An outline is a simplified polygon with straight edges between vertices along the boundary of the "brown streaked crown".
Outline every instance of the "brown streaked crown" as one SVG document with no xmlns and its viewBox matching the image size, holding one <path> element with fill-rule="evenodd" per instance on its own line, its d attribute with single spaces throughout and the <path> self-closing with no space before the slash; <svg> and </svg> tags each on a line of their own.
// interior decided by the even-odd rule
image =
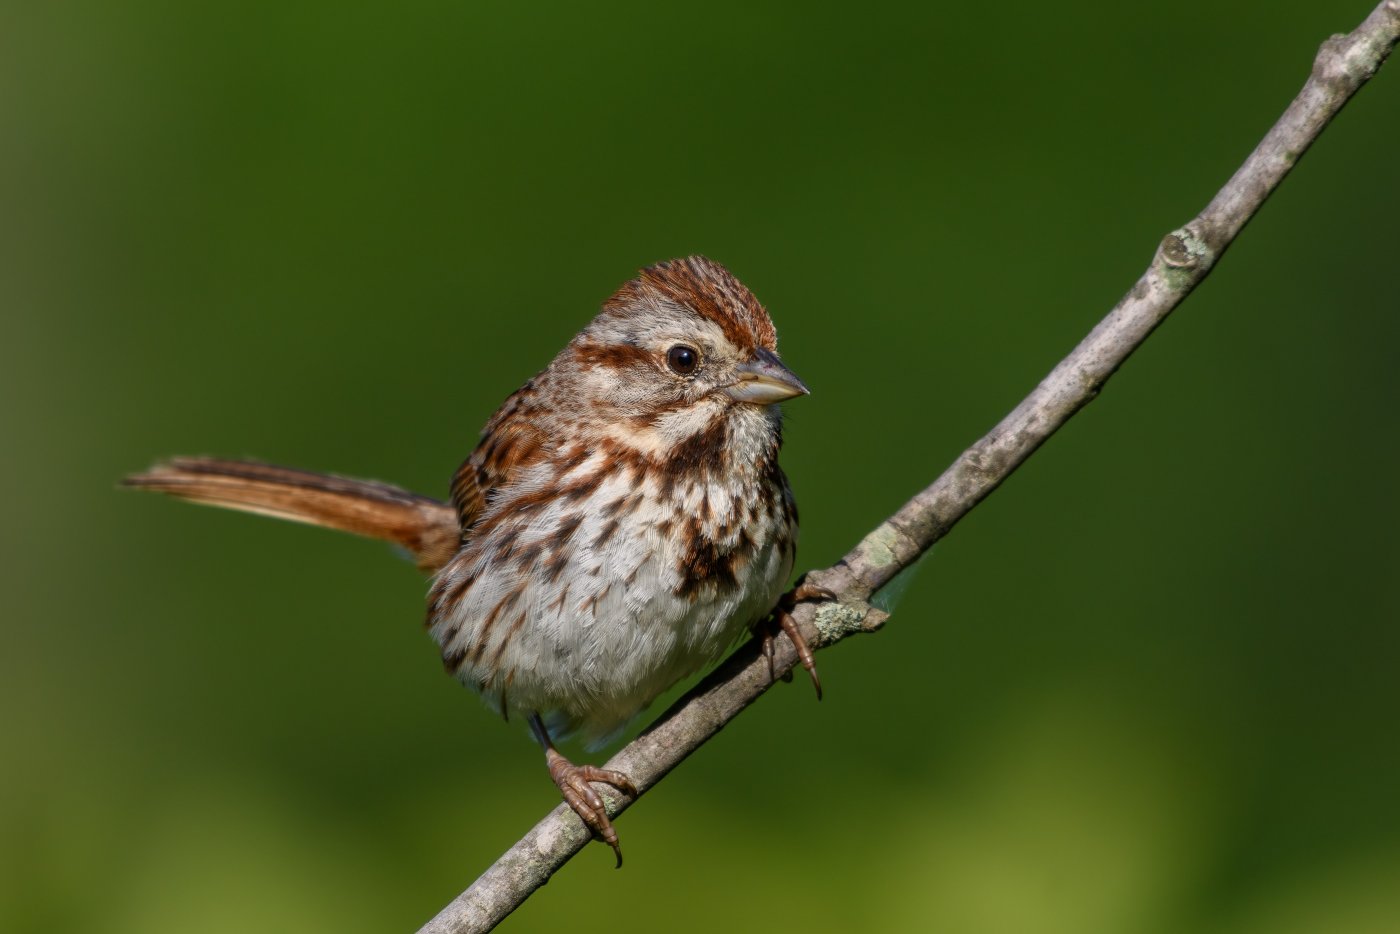
<svg viewBox="0 0 1400 934">
<path fill-rule="evenodd" d="M 641 304 L 664 301 L 687 307 L 721 327 L 727 339 L 737 347 L 750 347 L 776 350 L 776 332 L 767 312 L 750 291 L 720 264 L 701 254 L 659 263 L 641 270 L 639 276 L 623 285 L 603 306 L 604 311 L 622 312 Z"/>
</svg>

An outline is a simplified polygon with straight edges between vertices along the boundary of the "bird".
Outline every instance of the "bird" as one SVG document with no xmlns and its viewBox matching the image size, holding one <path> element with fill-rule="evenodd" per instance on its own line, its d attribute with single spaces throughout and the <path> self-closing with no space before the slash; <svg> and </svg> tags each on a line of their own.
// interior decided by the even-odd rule
<svg viewBox="0 0 1400 934">
<path fill-rule="evenodd" d="M 697 255 L 650 265 L 620 287 L 549 365 L 507 398 L 485 425 L 478 443 L 451 478 L 449 503 L 386 484 L 248 461 L 200 457 L 175 457 L 125 479 L 125 485 L 193 501 L 328 527 L 398 544 L 432 577 L 425 624 L 448 670 L 504 718 L 520 715 L 544 751 L 549 775 L 568 805 L 623 865 L 618 836 L 594 782 L 635 797 L 637 789 L 627 774 L 569 761 L 556 744 L 574 736 L 594 750 L 614 740 L 660 693 L 715 662 L 747 631 L 758 634 L 772 666 L 774 637 L 786 633 L 821 697 L 813 655 L 790 613 L 797 602 L 830 598 L 830 593 L 802 584 L 784 594 L 795 562 L 799 512 L 778 458 L 782 442 L 781 403 L 810 393 L 778 355 L 776 331 L 765 307 L 722 264 Z"/>
</svg>

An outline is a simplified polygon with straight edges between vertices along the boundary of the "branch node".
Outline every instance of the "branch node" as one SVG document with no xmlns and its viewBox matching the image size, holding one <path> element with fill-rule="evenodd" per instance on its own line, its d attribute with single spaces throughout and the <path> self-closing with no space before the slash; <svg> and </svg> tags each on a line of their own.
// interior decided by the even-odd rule
<svg viewBox="0 0 1400 934">
<path fill-rule="evenodd" d="M 1163 261 L 1166 265 L 1175 269 L 1192 270 L 1208 266 L 1211 255 L 1210 247 L 1189 228 L 1182 228 L 1169 234 L 1163 239 L 1160 250 Z"/>
<path fill-rule="evenodd" d="M 1349 37 L 1345 34 L 1334 34 L 1322 42 L 1315 57 L 1312 72 L 1314 76 L 1320 80 L 1329 80 L 1341 77 L 1346 69 L 1332 66 L 1343 66 L 1347 50 L 1347 42 Z"/>
</svg>

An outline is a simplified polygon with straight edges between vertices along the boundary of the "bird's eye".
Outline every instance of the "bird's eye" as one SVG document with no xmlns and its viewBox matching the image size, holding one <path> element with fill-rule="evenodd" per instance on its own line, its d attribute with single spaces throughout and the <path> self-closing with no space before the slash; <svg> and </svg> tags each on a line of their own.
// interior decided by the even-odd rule
<svg viewBox="0 0 1400 934">
<path fill-rule="evenodd" d="M 676 345 L 668 350 L 666 359 L 668 365 L 672 371 L 682 376 L 691 374 L 696 370 L 699 360 L 699 353 L 694 349 L 685 345 Z"/>
</svg>

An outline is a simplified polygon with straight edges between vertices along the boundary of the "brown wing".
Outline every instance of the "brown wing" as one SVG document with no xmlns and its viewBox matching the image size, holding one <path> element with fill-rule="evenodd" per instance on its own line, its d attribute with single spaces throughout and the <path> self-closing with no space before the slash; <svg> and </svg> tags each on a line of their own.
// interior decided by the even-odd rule
<svg viewBox="0 0 1400 934">
<path fill-rule="evenodd" d="M 456 512 L 446 503 L 379 482 L 358 480 L 253 462 L 200 458 L 176 458 L 125 479 L 124 485 L 168 494 L 197 503 L 208 504 L 331 528 L 396 543 L 411 553 L 422 570 L 434 572 L 446 565 L 458 548 L 461 534 Z"/>
<path fill-rule="evenodd" d="M 451 499 L 456 511 L 459 526 L 465 536 L 484 506 L 483 484 L 486 479 L 477 468 L 474 455 L 461 464 L 453 477 L 451 485 Z"/>
<path fill-rule="evenodd" d="M 506 400 L 485 426 L 480 443 L 454 475 L 451 486 L 451 494 L 464 540 L 499 486 L 507 480 L 514 469 L 542 455 L 546 438 L 533 417 L 536 411 L 533 379 Z"/>
</svg>

